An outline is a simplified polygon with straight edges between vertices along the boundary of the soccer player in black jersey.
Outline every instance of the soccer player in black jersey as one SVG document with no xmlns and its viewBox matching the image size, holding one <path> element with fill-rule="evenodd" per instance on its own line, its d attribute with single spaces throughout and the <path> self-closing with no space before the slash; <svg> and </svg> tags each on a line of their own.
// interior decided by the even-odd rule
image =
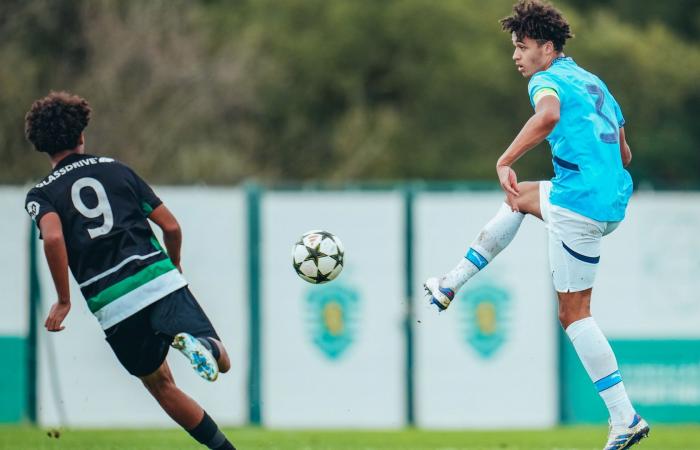
<svg viewBox="0 0 700 450">
<path fill-rule="evenodd" d="M 132 169 L 110 158 L 84 154 L 85 142 L 84 131 L 90 119 L 91 109 L 86 100 L 65 92 L 52 92 L 46 97 L 35 101 L 25 118 L 25 135 L 38 152 L 48 153 L 53 171 L 27 193 L 26 210 L 39 228 L 47 261 L 55 286 L 58 298 L 51 308 L 45 323 L 47 331 L 57 332 L 65 328 L 62 324 L 70 309 L 69 268 L 78 283 L 89 308 L 104 330 L 107 341 L 126 370 L 139 378 L 169 416 L 198 441 L 211 449 L 224 450 L 234 449 L 215 423 L 199 405 L 177 387 L 165 358 L 171 345 L 186 355 L 199 375 L 211 381 L 231 367 L 228 355 L 211 323 L 189 290 L 180 270 L 181 231 L 176 219 L 146 183 Z M 154 235 L 148 220 L 162 228 L 165 250 Z"/>
</svg>

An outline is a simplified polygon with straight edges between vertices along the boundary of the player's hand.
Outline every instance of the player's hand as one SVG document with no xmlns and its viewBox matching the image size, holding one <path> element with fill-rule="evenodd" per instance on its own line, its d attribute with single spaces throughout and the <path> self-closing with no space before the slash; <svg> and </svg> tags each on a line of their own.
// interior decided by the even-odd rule
<svg viewBox="0 0 700 450">
<path fill-rule="evenodd" d="M 519 196 L 519 192 L 516 172 L 509 166 L 504 165 L 496 167 L 500 185 L 507 197 L 510 204 L 514 211 L 517 211 L 517 202 L 514 200 Z"/>
<path fill-rule="evenodd" d="M 55 302 L 52 306 L 50 310 L 47 318 L 44 325 L 48 332 L 55 332 L 62 331 L 66 327 L 61 325 L 70 310 L 71 306 L 70 302 Z"/>
</svg>

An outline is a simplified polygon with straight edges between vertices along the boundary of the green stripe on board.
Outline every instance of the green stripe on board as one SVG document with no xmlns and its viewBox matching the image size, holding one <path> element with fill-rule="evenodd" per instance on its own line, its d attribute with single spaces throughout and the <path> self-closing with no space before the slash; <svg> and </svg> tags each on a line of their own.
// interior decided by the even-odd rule
<svg viewBox="0 0 700 450">
<path fill-rule="evenodd" d="M 405 364 L 405 370 L 406 424 L 409 426 L 415 426 L 414 399 L 414 339 L 413 335 L 414 317 L 413 296 L 414 292 L 413 287 L 414 280 L 413 267 L 413 220 L 414 190 L 412 186 L 408 186 L 405 190 L 404 201 L 405 268 L 405 296 L 406 300 L 405 323 L 405 349 L 406 353 Z"/>
<path fill-rule="evenodd" d="M 87 299 L 88 306 L 91 312 L 95 313 L 108 304 L 134 290 L 166 273 L 175 269 L 175 267 L 169 258 L 156 262 L 148 266 L 139 272 L 118 282 L 102 291 L 94 297 Z"/>
<path fill-rule="evenodd" d="M 29 384 L 27 370 L 27 342 L 24 338 L 12 336 L 0 336 L 0 355 L 2 355 L 2 364 L 0 364 L 0 398 L 0 423 L 10 423 L 22 421 L 25 417 Z"/>
<path fill-rule="evenodd" d="M 249 302 L 249 352 L 250 362 L 248 380 L 249 422 L 254 425 L 260 425 L 262 413 L 261 408 L 261 350 L 260 346 L 261 334 L 260 289 L 260 241 L 261 237 L 260 202 L 260 188 L 256 185 L 252 184 L 247 186 L 248 232 Z"/>
<path fill-rule="evenodd" d="M 617 340 L 613 338 L 609 342 L 615 354 L 626 390 L 636 410 L 650 423 L 671 422 L 688 423 L 697 421 L 700 416 L 700 339 L 661 339 Z M 564 382 L 562 409 L 562 419 L 564 423 L 604 423 L 609 415 L 591 380 L 582 366 L 576 353 L 569 341 L 563 346 L 561 378 Z"/>
<path fill-rule="evenodd" d="M 37 374 L 38 368 L 37 359 L 39 318 L 38 317 L 41 304 L 41 284 L 39 280 L 38 254 L 37 250 L 38 242 L 38 230 L 32 221 L 30 225 L 29 241 L 28 245 L 29 249 L 29 283 L 28 290 L 29 294 L 28 299 L 28 333 L 25 364 L 27 387 L 27 393 L 25 401 L 27 419 L 33 424 L 37 423 Z"/>
</svg>

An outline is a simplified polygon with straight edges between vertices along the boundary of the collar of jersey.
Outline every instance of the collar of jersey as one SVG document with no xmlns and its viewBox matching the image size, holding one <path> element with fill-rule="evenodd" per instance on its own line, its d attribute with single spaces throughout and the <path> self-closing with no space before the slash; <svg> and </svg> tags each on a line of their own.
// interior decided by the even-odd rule
<svg viewBox="0 0 700 450">
<path fill-rule="evenodd" d="M 55 170 L 84 158 L 91 157 L 93 155 L 75 153 L 71 153 L 59 161 L 56 165 L 54 169 Z"/>
<path fill-rule="evenodd" d="M 550 67 L 554 65 L 555 64 L 565 62 L 573 62 L 573 58 L 568 56 L 561 56 L 554 59 L 551 64 Z"/>
</svg>

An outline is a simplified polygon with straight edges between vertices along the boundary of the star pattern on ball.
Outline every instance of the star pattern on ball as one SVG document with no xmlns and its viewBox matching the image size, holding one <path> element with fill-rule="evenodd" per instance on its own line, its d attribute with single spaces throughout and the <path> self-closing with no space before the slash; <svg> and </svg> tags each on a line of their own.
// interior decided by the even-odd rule
<svg viewBox="0 0 700 450">
<path fill-rule="evenodd" d="M 339 252 L 333 255 L 326 255 L 336 261 L 336 266 L 340 264 L 341 266 L 343 263 L 343 259 L 344 255 L 342 251 L 337 251 Z"/>
<path fill-rule="evenodd" d="M 311 247 L 312 246 L 305 245 L 308 255 L 305 259 L 305 261 L 313 260 L 315 266 L 318 268 L 319 262 L 319 258 L 330 256 L 320 251 L 320 246 L 325 238 L 321 233 L 317 233 L 322 235 L 322 237 L 315 246 Z M 329 281 L 328 274 L 322 274 L 318 269 L 316 277 L 313 277 L 316 283 L 319 284 Z"/>
<path fill-rule="evenodd" d="M 322 240 L 312 247 L 306 246 L 308 254 L 307 258 L 304 260 L 309 260 L 313 259 L 314 264 L 318 266 L 319 258 L 330 256 L 320 251 L 320 247 Z"/>
<path fill-rule="evenodd" d="M 320 284 L 331 281 L 330 275 L 339 267 L 343 265 L 344 253 L 337 243 L 333 234 L 325 231 L 314 231 L 316 232 L 306 234 L 294 245 L 300 247 L 305 247 L 306 255 L 300 262 L 294 261 L 293 266 L 297 273 L 306 280 L 316 284 Z M 335 263 L 332 270 L 325 274 L 318 270 L 319 264 L 319 259 L 328 257 L 332 259 Z M 326 239 L 330 239 L 335 245 L 336 249 L 336 253 L 330 254 L 321 251 L 321 246 Z M 301 266 L 308 261 L 312 262 L 316 269 L 316 276 L 310 276 L 302 272 Z M 314 240 L 316 245 L 306 245 L 305 238 L 311 234 L 317 235 L 320 239 Z"/>
</svg>

